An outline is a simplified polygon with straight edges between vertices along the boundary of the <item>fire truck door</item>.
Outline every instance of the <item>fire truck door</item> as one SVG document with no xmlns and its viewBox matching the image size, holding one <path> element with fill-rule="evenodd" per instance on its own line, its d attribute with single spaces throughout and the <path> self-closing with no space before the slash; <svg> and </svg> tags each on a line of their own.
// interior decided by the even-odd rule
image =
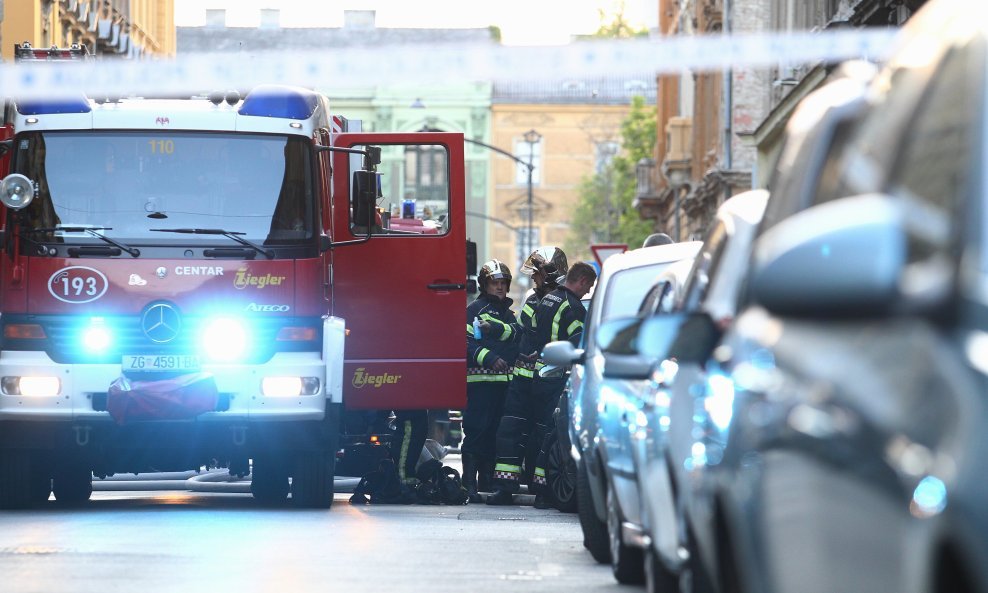
<svg viewBox="0 0 988 593">
<path fill-rule="evenodd" d="M 332 312 L 345 320 L 349 333 L 345 345 L 344 398 L 347 409 L 405 409 L 462 408 L 465 401 L 465 324 L 466 291 L 465 184 L 462 134 L 443 133 L 404 133 L 396 134 L 339 134 L 333 143 L 339 147 L 381 146 L 380 189 L 370 241 L 332 248 Z M 365 209 L 357 221 L 350 188 L 353 172 L 363 162 L 359 156 L 333 152 L 332 240 L 336 242 L 357 240 L 368 234 Z"/>
</svg>

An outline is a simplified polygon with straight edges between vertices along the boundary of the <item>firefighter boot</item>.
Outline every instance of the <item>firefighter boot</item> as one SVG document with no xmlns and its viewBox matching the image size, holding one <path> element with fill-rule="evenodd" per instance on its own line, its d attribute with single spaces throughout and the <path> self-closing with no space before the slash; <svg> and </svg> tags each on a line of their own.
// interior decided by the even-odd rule
<svg viewBox="0 0 988 593">
<path fill-rule="evenodd" d="M 494 465 L 495 465 L 494 461 L 487 459 L 481 459 L 478 463 L 478 477 L 477 490 L 480 492 L 491 492 L 493 488 Z"/>
<path fill-rule="evenodd" d="M 507 489 L 501 486 L 496 486 L 492 493 L 487 496 L 486 503 L 488 505 L 513 505 L 513 500 L 512 493 Z"/>
<path fill-rule="evenodd" d="M 477 478 L 478 468 L 478 461 L 471 453 L 464 453 L 462 457 L 462 466 L 463 470 L 462 477 L 462 485 L 467 490 L 468 496 L 470 502 L 480 502 L 480 498 L 478 494 L 478 482 Z"/>
</svg>

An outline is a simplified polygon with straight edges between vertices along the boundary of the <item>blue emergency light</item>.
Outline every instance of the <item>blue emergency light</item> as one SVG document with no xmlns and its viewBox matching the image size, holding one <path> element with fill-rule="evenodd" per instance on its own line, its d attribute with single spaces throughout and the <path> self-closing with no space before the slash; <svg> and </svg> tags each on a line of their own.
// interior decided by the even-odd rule
<svg viewBox="0 0 988 593">
<path fill-rule="evenodd" d="M 263 85 L 255 88 L 247 95 L 238 111 L 238 115 L 305 120 L 312 116 L 319 104 L 319 95 L 312 91 L 302 88 L 277 85 Z"/>
<path fill-rule="evenodd" d="M 17 101 L 16 108 L 20 114 L 25 115 L 63 114 L 78 113 L 90 113 L 92 109 L 87 99 L 81 96 L 77 98 L 69 98 L 58 100 Z"/>
</svg>

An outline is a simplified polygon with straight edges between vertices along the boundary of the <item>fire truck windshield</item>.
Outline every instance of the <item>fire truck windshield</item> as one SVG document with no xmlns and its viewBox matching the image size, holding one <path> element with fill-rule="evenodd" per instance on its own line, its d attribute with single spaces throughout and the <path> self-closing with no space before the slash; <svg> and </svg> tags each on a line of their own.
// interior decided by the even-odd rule
<svg viewBox="0 0 988 593">
<path fill-rule="evenodd" d="M 168 234 L 153 231 L 162 228 L 231 228 L 246 240 L 265 245 L 294 244 L 311 239 L 315 207 L 312 199 L 310 148 L 306 138 L 271 135 L 204 132 L 88 131 L 35 132 L 18 136 L 14 158 L 16 170 L 32 179 L 38 186 L 38 197 L 27 207 L 22 220 L 27 229 L 51 230 L 52 240 L 83 243 L 97 241 L 85 228 L 104 227 L 103 234 L 132 245 L 229 244 L 230 238 L 214 234 Z"/>
</svg>

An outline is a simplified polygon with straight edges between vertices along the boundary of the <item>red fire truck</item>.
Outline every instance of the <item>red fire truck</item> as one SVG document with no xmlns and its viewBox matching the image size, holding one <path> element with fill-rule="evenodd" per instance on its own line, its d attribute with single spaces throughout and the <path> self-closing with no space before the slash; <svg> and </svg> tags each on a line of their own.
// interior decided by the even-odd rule
<svg viewBox="0 0 988 593">
<path fill-rule="evenodd" d="M 19 508 L 48 498 L 75 503 L 90 498 L 92 476 L 223 467 L 240 476 L 251 472 L 254 497 L 268 502 L 290 499 L 299 507 L 331 506 L 336 454 L 345 439 L 343 416 L 376 410 L 461 408 L 465 397 L 462 315 L 466 302 L 463 138 L 455 133 L 335 133 L 327 99 L 318 93 L 294 87 L 269 87 L 183 99 L 107 98 L 8 101 L 0 137 L 0 221 L 0 508 Z M 20 49 L 25 58 L 44 59 L 48 50 Z M 392 211 L 402 223 L 390 225 Z"/>
</svg>

